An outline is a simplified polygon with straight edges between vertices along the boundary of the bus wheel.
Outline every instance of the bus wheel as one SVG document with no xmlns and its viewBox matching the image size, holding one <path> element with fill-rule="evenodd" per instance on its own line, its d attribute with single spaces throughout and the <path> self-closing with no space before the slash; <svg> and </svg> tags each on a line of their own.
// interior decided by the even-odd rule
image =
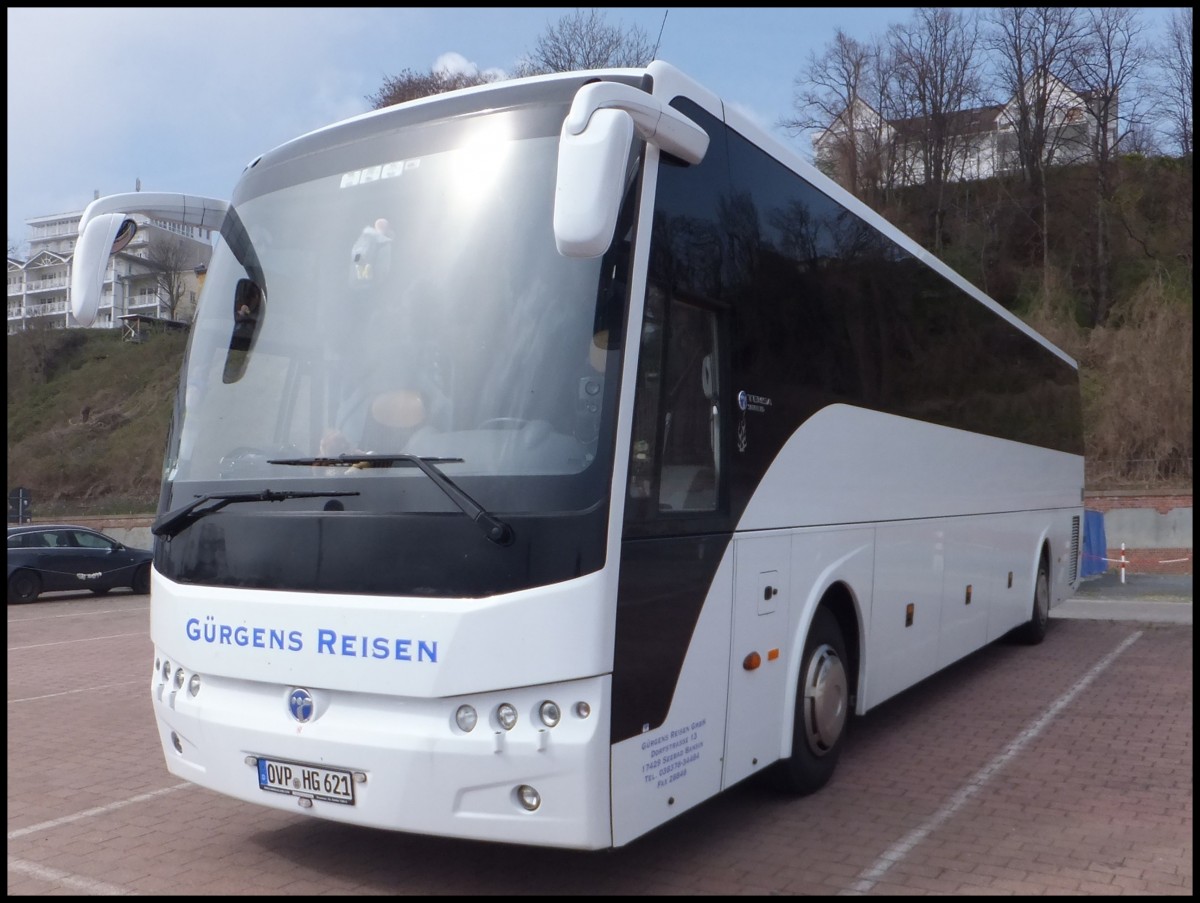
<svg viewBox="0 0 1200 903">
<path fill-rule="evenodd" d="M 1019 639 L 1029 645 L 1036 645 L 1042 642 L 1046 635 L 1049 618 L 1050 597 L 1049 584 L 1049 568 L 1045 553 L 1040 557 L 1035 585 L 1030 620 L 1019 629 Z"/>
<path fill-rule="evenodd" d="M 833 772 L 840 750 L 849 713 L 849 682 L 845 665 L 844 639 L 836 619 L 826 607 L 817 608 L 806 642 L 797 694 L 791 756 L 778 762 L 775 771 L 779 789 L 792 794 L 804 795 L 814 792 L 826 784 Z"/>
</svg>

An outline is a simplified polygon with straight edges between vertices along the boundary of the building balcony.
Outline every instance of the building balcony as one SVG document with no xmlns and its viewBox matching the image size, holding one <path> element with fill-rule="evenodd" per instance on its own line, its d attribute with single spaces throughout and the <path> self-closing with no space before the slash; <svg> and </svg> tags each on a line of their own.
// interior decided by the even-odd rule
<svg viewBox="0 0 1200 903">
<path fill-rule="evenodd" d="M 68 305 L 66 301 L 48 302 L 50 303 L 28 305 L 25 309 L 27 318 L 54 315 L 65 313 L 68 309 Z"/>
<path fill-rule="evenodd" d="M 69 284 L 69 280 L 66 276 L 59 278 L 54 278 L 29 281 L 25 283 L 25 290 L 27 294 L 31 294 L 44 291 L 57 290 L 61 290 L 67 288 Z"/>
</svg>

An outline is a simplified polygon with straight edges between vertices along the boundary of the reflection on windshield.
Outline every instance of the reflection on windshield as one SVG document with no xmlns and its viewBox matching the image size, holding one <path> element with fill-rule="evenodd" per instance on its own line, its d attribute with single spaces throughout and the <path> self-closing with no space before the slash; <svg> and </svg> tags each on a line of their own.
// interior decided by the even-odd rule
<svg viewBox="0 0 1200 903">
<path fill-rule="evenodd" d="M 185 379 L 185 413 L 169 475 L 178 481 L 297 479 L 297 468 L 269 464 L 267 460 L 379 453 L 462 459 L 445 467 L 452 476 L 569 475 L 583 472 L 596 457 L 607 379 L 615 378 L 615 356 L 596 310 L 601 261 L 563 258 L 557 254 L 551 229 L 557 134 L 511 141 L 496 133 L 497 123 L 513 113 L 481 118 L 479 140 L 467 149 L 394 157 L 396 144 L 380 144 L 388 158 L 353 170 L 328 173 L 237 204 L 237 248 L 219 243 L 211 263 L 191 341 Z M 251 322 L 240 303 L 252 293 L 247 285 L 262 288 Z M 412 478 L 412 469 L 372 471 L 389 479 Z M 241 355 L 231 376 L 232 355 Z"/>
</svg>

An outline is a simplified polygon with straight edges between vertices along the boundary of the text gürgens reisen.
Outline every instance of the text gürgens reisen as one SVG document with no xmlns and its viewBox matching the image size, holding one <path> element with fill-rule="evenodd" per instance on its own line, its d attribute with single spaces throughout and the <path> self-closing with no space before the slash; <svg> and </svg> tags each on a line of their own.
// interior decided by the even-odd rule
<svg viewBox="0 0 1200 903">
<path fill-rule="evenodd" d="M 202 619 L 194 617 L 187 620 L 185 630 L 187 638 L 194 643 L 200 643 L 299 652 L 311 647 L 318 654 L 428 663 L 436 663 L 438 659 L 438 642 L 433 640 L 377 636 L 343 633 L 327 628 L 317 628 L 310 637 L 298 629 L 253 627 L 219 623 L 210 615 Z"/>
</svg>

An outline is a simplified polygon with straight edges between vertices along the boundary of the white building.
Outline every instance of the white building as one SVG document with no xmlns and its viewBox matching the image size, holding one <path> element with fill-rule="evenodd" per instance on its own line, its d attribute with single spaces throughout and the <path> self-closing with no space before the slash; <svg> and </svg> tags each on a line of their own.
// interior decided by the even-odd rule
<svg viewBox="0 0 1200 903">
<path fill-rule="evenodd" d="M 850 153 L 854 152 L 853 167 L 860 187 L 891 187 L 921 184 L 927 180 L 921 150 L 928 123 L 922 119 L 887 119 L 859 98 L 854 102 L 853 115 L 846 114 L 813 138 L 815 162 L 821 170 L 848 188 L 850 179 Z M 1019 113 L 1016 97 L 1006 103 L 958 111 L 946 118 L 946 138 L 953 150 L 946 175 L 948 181 L 976 180 L 1019 171 L 1017 128 Z M 1085 162 L 1094 158 L 1096 119 L 1088 112 L 1092 99 L 1050 76 L 1048 90 L 1047 136 L 1044 165 L 1051 166 Z M 1116 120 L 1109 124 L 1108 146 L 1116 146 Z M 852 149 L 847 136 L 852 130 L 855 136 Z"/>
<path fill-rule="evenodd" d="M 133 241 L 122 251 L 112 257 L 107 268 L 99 310 L 92 328 L 119 328 L 131 314 L 158 319 L 191 320 L 199 287 L 212 252 L 212 231 L 137 215 L 133 216 L 139 227 Z M 7 331 L 11 336 L 35 324 L 59 328 L 79 328 L 70 311 L 70 286 L 73 255 L 83 210 L 73 213 L 39 216 L 26 221 L 30 231 L 28 259 L 8 256 Z M 170 259 L 180 293 L 172 319 L 162 273 L 162 261 Z M 161 250 L 169 243 L 171 251 Z"/>
</svg>

